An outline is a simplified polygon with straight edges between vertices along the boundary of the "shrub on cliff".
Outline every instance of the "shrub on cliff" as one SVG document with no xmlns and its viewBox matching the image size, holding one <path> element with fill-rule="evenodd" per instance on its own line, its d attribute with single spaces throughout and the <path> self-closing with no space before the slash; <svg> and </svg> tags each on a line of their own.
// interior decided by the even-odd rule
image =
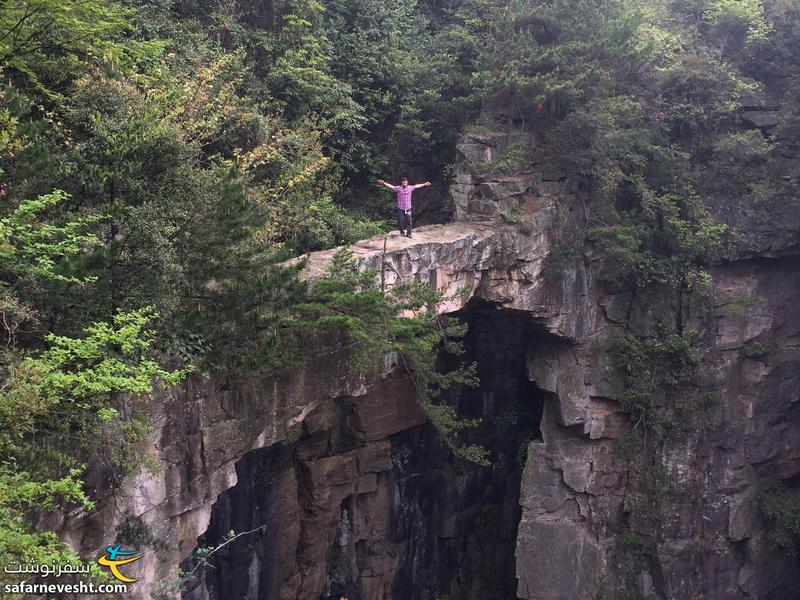
<svg viewBox="0 0 800 600">
<path fill-rule="evenodd" d="M 452 370 L 442 370 L 440 356 L 444 354 L 457 357 L 463 355 L 463 346 L 460 340 L 466 332 L 466 326 L 451 318 L 442 317 L 437 314 L 437 304 L 442 300 L 441 295 L 426 284 L 417 282 L 396 285 L 386 292 L 379 287 L 377 272 L 368 270 L 360 272 L 351 252 L 345 250 L 335 254 L 325 276 L 311 282 L 307 300 L 293 308 L 293 316 L 284 323 L 296 334 L 297 357 L 302 360 L 303 348 L 316 348 L 318 352 L 331 356 L 344 352 L 351 369 L 380 369 L 387 355 L 393 355 L 411 379 L 416 389 L 416 401 L 456 454 L 465 459 L 485 466 L 489 464 L 487 450 L 480 445 L 459 442 L 459 433 L 478 426 L 478 420 L 459 418 L 453 408 L 439 401 L 442 392 L 457 386 L 474 385 L 476 381 L 474 365 L 460 362 Z M 319 340 L 334 340 L 330 347 L 321 346 Z"/>
</svg>

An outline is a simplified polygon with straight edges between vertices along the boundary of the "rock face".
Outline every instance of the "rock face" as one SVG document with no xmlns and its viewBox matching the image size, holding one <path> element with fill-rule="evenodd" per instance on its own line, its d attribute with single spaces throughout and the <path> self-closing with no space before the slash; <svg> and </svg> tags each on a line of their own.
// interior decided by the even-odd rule
<svg viewBox="0 0 800 600">
<path fill-rule="evenodd" d="M 800 312 L 788 299 L 796 296 L 800 267 L 794 260 L 720 266 L 714 271 L 717 288 L 713 336 L 714 366 L 722 391 L 718 417 L 707 431 L 686 434 L 670 442 L 664 453 L 670 458 L 669 495 L 663 499 L 663 523 L 655 530 L 651 523 L 631 520 L 626 502 L 637 482 L 621 459 L 617 442 L 632 425 L 614 401 L 613 381 L 606 382 L 594 335 L 615 324 L 601 311 L 594 313 L 600 320 L 573 334 L 571 344 L 542 359 L 535 357 L 529 362 L 529 376 L 555 400 L 545 404 L 541 440 L 531 443 L 522 484 L 521 500 L 523 511 L 518 533 L 517 566 L 520 599 L 582 598 L 619 597 L 612 592 L 626 587 L 619 579 L 632 576 L 638 598 L 797 598 L 798 562 L 768 544 L 756 497 L 760 484 L 769 479 L 797 481 L 800 411 L 798 407 L 797 352 Z M 653 536 L 656 546 L 632 565 L 621 559 L 626 534 Z M 763 343 L 774 350 L 758 357 L 748 356 L 748 344 Z M 743 313 L 731 301 L 736 294 L 751 301 Z M 614 299 L 598 299 L 608 307 Z"/>
<path fill-rule="evenodd" d="M 800 485 L 798 450 L 800 442 L 800 386 L 797 379 L 800 308 L 790 301 L 800 290 L 800 266 L 795 232 L 772 239 L 758 255 L 721 263 L 715 269 L 712 316 L 686 315 L 708 340 L 708 353 L 720 404 L 713 420 L 702 431 L 682 432 L 663 449 L 667 458 L 669 491 L 660 501 L 658 524 L 638 518 L 627 504 L 641 483 L 628 469 L 619 441 L 634 425 L 615 400 L 620 390 L 608 368 L 607 334 L 632 320 L 625 313 L 630 298 L 607 296 L 593 280 L 591 270 L 580 264 L 563 274 L 560 290 L 543 284 L 536 276 L 521 277 L 512 272 L 485 297 L 499 306 L 527 311 L 551 336 L 532 341 L 528 357 L 528 377 L 546 394 L 540 438 L 530 444 L 521 490 L 522 517 L 519 525 L 516 558 L 518 597 L 528 600 L 583 599 L 629 597 L 656 598 L 800 598 L 800 561 L 770 544 L 756 496 L 766 481 L 780 480 L 794 487 Z M 468 209 L 473 198 L 484 198 L 485 179 L 461 175 L 469 184 L 454 191 L 454 202 Z M 474 138 L 467 141 L 464 156 L 494 156 L 495 140 L 485 139 L 486 150 L 481 154 Z M 577 187 L 566 181 L 558 187 L 534 191 L 534 198 Z M 649 548 L 637 547 L 643 539 L 656 541 Z M 665 299 L 653 299 L 652 311 Z M 539 245 L 540 256 L 549 249 Z M 647 314 L 637 319 L 646 325 Z M 509 293 L 495 293 L 506 286 Z"/>
<path fill-rule="evenodd" d="M 449 594 L 453 597 L 510 598 L 515 594 L 514 552 L 519 511 L 520 450 L 538 431 L 542 395 L 525 375 L 527 339 L 531 323 L 524 313 L 503 314 L 486 307 L 478 316 L 473 308 L 463 317 L 475 324 L 465 343 L 470 357 L 476 361 L 483 385 L 458 394 L 459 409 L 467 415 L 482 414 L 486 422 L 476 436 L 494 452 L 495 463 L 490 469 L 455 461 L 451 452 L 413 404 L 413 388 L 408 377 L 390 378 L 360 397 L 343 397 L 322 405 L 308 415 L 297 440 L 249 453 L 237 466 L 238 484 L 220 496 L 212 508 L 211 523 L 199 545 L 217 547 L 229 531 L 262 531 L 230 544 L 216 556 L 217 569 L 208 572 L 186 598 L 325 598 L 340 599 L 404 598 L 415 600 Z"/>
<path fill-rule="evenodd" d="M 473 321 L 471 351 L 488 386 L 452 398 L 465 412 L 486 418 L 485 427 L 475 434 L 497 458 L 491 469 L 458 462 L 415 405 L 415 392 L 404 369 L 390 358 L 374 372 L 354 375 L 334 356 L 317 356 L 305 369 L 285 374 L 260 373 L 233 389 L 223 381 L 194 379 L 179 389 L 167 390 L 146 409 L 156 426 L 149 453 L 164 468 L 125 479 L 110 500 L 91 513 L 71 515 L 62 534 L 85 556 L 97 555 L 111 541 L 144 548 L 144 557 L 130 575 L 140 578 L 130 596 L 143 599 L 176 581 L 177 564 L 190 558 L 195 548 L 222 543 L 228 531 L 252 532 L 219 551 L 221 579 L 206 574 L 186 592 L 186 598 L 229 598 L 231 588 L 241 598 L 327 598 L 346 590 L 349 598 L 425 598 L 451 591 L 488 598 L 510 598 L 515 590 L 514 551 L 519 513 L 520 447 L 538 432 L 541 397 L 525 373 L 529 314 L 521 312 L 481 317 L 472 299 L 512 297 L 517 280 L 536 278 L 543 256 L 545 230 L 526 237 L 512 227 L 456 224 L 419 229 L 413 241 L 394 236 L 371 240 L 352 248 L 364 268 L 382 269 L 386 286 L 414 279 L 429 282 L 446 293 L 442 312 L 463 311 Z M 321 273 L 332 252 L 309 256 L 308 276 Z M 542 203 L 540 219 L 549 219 L 553 206 Z"/>
<path fill-rule="evenodd" d="M 306 369 L 286 374 L 261 373 L 234 389 L 219 381 L 192 381 L 182 389 L 168 390 L 148 408 L 157 427 L 150 453 L 164 468 L 128 479 L 95 513 L 71 515 L 63 534 L 89 556 L 112 540 L 147 546 L 132 597 L 145 599 L 174 576 L 179 562 L 188 570 L 196 547 L 221 545 L 231 529 L 241 535 L 215 553 L 218 568 L 190 581 L 183 596 L 192 600 L 255 599 L 416 600 L 450 597 L 510 600 L 800 598 L 800 562 L 771 543 L 757 497 L 768 480 L 800 487 L 800 304 L 800 262 L 793 237 L 773 241 L 768 251 L 722 261 L 715 267 L 711 307 L 684 317 L 707 343 L 706 365 L 719 398 L 702 427 L 683 429 L 663 443 L 663 489 L 630 469 L 623 442 L 636 425 L 616 400 L 621 390 L 608 353 L 608 336 L 624 326 L 647 328 L 650 314 L 631 314 L 631 297 L 606 293 L 596 282 L 589 256 L 552 277 L 544 268 L 565 216 L 557 199 L 568 191 L 580 194 L 580 184 L 547 164 L 535 142 L 523 144 L 522 169 L 507 168 L 511 175 L 493 176 L 486 164 L 512 165 L 520 146 L 512 137 L 486 133 L 468 135 L 460 147 L 461 167 L 451 193 L 452 211 L 461 222 L 419 229 L 412 241 L 395 235 L 360 242 L 351 248 L 363 269 L 374 269 L 385 288 L 409 280 L 426 281 L 445 293 L 439 311 L 460 316 L 471 326 L 466 346 L 481 375 L 480 389 L 455 391 L 446 400 L 463 415 L 483 417 L 484 425 L 473 435 L 493 451 L 494 465 L 486 469 L 455 460 L 414 402 L 415 391 L 407 372 L 391 357 L 371 373 L 350 374 L 337 357 L 316 357 Z M 328 251 L 307 256 L 307 277 L 319 277 L 334 254 Z M 647 309 L 653 313 L 674 300 L 652 297 Z M 660 516 L 650 519 L 642 506 L 653 504 Z"/>
<path fill-rule="evenodd" d="M 548 196 L 558 183 L 565 181 L 566 175 L 557 168 L 545 162 L 546 150 L 526 135 L 516 134 L 510 135 L 492 132 L 466 134 L 457 148 L 460 168 L 450 189 L 450 211 L 456 221 L 475 222 L 491 222 L 503 213 L 509 216 L 525 206 L 529 199 L 538 196 Z"/>
</svg>

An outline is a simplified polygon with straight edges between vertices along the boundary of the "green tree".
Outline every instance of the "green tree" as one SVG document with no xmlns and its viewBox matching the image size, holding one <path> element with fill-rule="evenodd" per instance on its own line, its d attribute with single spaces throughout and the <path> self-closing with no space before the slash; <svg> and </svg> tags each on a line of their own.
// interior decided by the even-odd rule
<svg viewBox="0 0 800 600">
<path fill-rule="evenodd" d="M 442 297 L 425 283 L 398 284 L 387 291 L 381 290 L 377 282 L 377 273 L 369 270 L 359 272 L 358 266 L 348 250 L 335 254 L 325 276 L 312 282 L 306 301 L 296 305 L 286 323 L 294 335 L 297 349 L 316 348 L 318 352 L 334 357 L 344 351 L 351 368 L 372 369 L 382 364 L 386 355 L 395 354 L 415 386 L 417 403 L 457 456 L 481 465 L 489 465 L 486 448 L 460 440 L 458 435 L 478 426 L 478 420 L 460 418 L 452 407 L 440 401 L 442 392 L 458 386 L 473 386 L 477 383 L 474 365 L 460 362 L 452 370 L 443 371 L 440 360 L 443 354 L 459 357 L 464 354 L 460 339 L 466 332 L 466 326 L 455 319 L 438 316 L 436 308 Z"/>
<path fill-rule="evenodd" d="M 84 70 L 86 63 L 96 63 L 112 69 L 132 63 L 158 49 L 154 46 L 140 43 L 125 44 L 123 38 L 130 31 L 132 12 L 113 0 L 83 0 L 79 2 L 68 0 L 6 0 L 1 4 L 3 17 L 0 21 L 0 67 L 16 76 L 25 85 L 30 85 L 51 99 L 56 99 L 70 79 Z"/>
<path fill-rule="evenodd" d="M 25 351 L 17 342 L 17 330 L 22 323 L 32 323 L 37 316 L 18 296 L 23 286 L 34 286 L 40 280 L 86 283 L 63 272 L 59 262 L 82 253 L 99 239 L 84 230 L 93 223 L 87 219 L 59 224 L 47 223 L 42 214 L 65 200 L 64 193 L 57 193 L 25 202 L 0 220 L 0 272 L 5 349 L 0 358 L 0 367 L 3 384 L 0 388 L 0 558 L 8 564 L 33 558 L 45 562 L 75 559 L 53 533 L 39 530 L 33 522 L 37 511 L 61 509 L 74 504 L 92 505 L 81 480 L 84 465 L 78 460 L 82 450 L 86 456 L 102 456 L 133 471 L 140 465 L 132 462 L 131 450 L 146 429 L 142 420 L 133 413 L 123 415 L 119 410 L 121 394 L 151 394 L 156 380 L 171 386 L 187 375 L 186 369 L 168 373 L 149 354 L 153 332 L 145 328 L 155 315 L 149 310 L 117 314 L 111 323 L 93 323 L 80 338 L 46 335 L 46 349 L 40 352 Z M 114 448 L 120 452 L 106 455 L 106 450 Z"/>
</svg>

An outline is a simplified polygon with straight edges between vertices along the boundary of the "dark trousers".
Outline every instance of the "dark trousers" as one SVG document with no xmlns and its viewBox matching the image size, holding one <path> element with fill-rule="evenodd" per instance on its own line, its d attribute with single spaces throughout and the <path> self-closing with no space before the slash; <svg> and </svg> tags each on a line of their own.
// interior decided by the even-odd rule
<svg viewBox="0 0 800 600">
<path fill-rule="evenodd" d="M 411 236 L 412 230 L 412 220 L 411 211 L 409 210 L 407 214 L 403 209 L 397 208 L 397 217 L 399 229 L 401 234 L 404 234 L 407 229 L 407 234 Z"/>
</svg>

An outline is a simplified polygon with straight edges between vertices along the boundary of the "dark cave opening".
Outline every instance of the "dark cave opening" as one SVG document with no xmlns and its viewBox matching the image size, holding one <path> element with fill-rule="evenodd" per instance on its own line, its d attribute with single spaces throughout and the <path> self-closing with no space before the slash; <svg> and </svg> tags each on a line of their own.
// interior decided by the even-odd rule
<svg viewBox="0 0 800 600">
<path fill-rule="evenodd" d="M 384 411 L 389 421 L 402 419 L 390 397 L 414 394 L 403 373 L 396 374 L 395 391 L 379 388 L 365 397 L 339 398 L 305 422 L 296 440 L 249 452 L 236 465 L 238 483 L 216 499 L 207 531 L 198 541 L 198 548 L 219 546 L 231 532 L 255 531 L 215 552 L 213 569 L 206 569 L 183 598 L 259 600 L 289 598 L 367 600 L 424 600 L 447 597 L 511 600 L 516 599 L 515 545 L 521 510 L 519 504 L 520 483 L 528 442 L 541 436 L 539 428 L 545 395 L 527 376 L 527 363 L 536 353 L 537 345 L 548 343 L 548 336 L 526 312 L 500 310 L 489 304 L 473 303 L 455 315 L 470 325 L 464 341 L 466 360 L 475 362 L 481 385 L 448 392 L 444 398 L 463 417 L 480 417 L 483 423 L 462 441 L 480 443 L 491 451 L 492 465 L 486 468 L 457 458 L 430 423 L 422 422 L 381 436 L 364 411 Z"/>
<path fill-rule="evenodd" d="M 527 440 L 541 438 L 540 425 L 545 394 L 527 376 L 527 357 L 535 355 L 537 342 L 548 338 L 548 334 L 532 318 L 528 312 L 498 309 L 493 305 L 481 302 L 473 302 L 453 316 L 470 325 L 464 341 L 465 361 L 476 363 L 479 385 L 474 388 L 466 387 L 445 393 L 445 400 L 457 409 L 459 416 L 482 418 L 484 422 L 475 441 L 479 441 L 497 449 L 510 439 L 503 432 L 509 428 L 525 432 Z"/>
</svg>

